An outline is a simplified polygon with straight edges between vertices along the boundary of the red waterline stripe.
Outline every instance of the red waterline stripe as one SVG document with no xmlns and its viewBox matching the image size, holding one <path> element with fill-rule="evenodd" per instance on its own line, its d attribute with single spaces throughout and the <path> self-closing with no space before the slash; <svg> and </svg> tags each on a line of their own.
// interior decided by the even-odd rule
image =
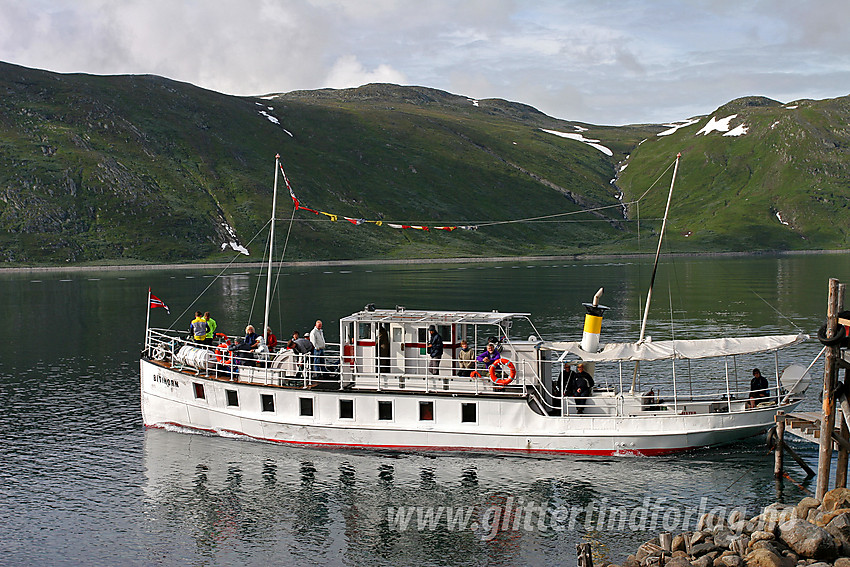
<svg viewBox="0 0 850 567">
<path fill-rule="evenodd" d="M 602 456 L 655 456 L 666 455 L 693 450 L 697 446 L 668 449 L 618 450 L 580 450 L 558 449 L 528 449 L 446 446 L 385 445 L 371 444 L 354 444 L 298 441 L 274 439 L 252 436 L 238 431 L 226 429 L 217 430 L 185 425 L 174 422 L 166 422 L 161 424 L 145 425 L 149 428 L 162 429 L 167 425 L 216 434 L 223 432 L 257 440 L 295 446 L 363 449 L 382 449 L 412 451 L 465 452 L 522 453 L 547 454 L 572 454 Z"/>
</svg>

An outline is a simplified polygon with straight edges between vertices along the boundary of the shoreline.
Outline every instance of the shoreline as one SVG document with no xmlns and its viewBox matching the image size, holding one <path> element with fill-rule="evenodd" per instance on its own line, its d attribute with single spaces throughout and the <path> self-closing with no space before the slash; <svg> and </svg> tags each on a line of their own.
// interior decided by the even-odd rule
<svg viewBox="0 0 850 567">
<path fill-rule="evenodd" d="M 273 267 L 359 266 L 380 265 L 447 264 L 554 261 L 598 260 L 611 259 L 641 259 L 654 257 L 654 253 L 602 254 L 577 254 L 541 256 L 466 257 L 395 259 L 309 260 L 281 262 L 272 262 Z M 162 264 L 126 264 L 102 265 L 0 267 L 0 274 L 60 272 L 170 270 L 235 268 L 242 269 L 267 267 L 267 263 L 260 261 L 253 262 L 218 262 Z M 800 250 L 795 251 L 723 252 L 684 252 L 664 254 L 665 257 L 679 258 L 746 257 L 772 257 L 806 255 L 849 254 L 850 250 Z"/>
</svg>

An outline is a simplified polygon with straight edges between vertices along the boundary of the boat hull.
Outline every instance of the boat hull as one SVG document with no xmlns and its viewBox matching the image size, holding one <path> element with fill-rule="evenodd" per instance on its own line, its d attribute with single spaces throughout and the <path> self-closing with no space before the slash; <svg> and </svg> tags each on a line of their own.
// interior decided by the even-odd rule
<svg viewBox="0 0 850 567">
<path fill-rule="evenodd" d="M 658 455 L 724 444 L 762 433 L 773 423 L 777 409 L 791 411 L 797 404 L 739 412 L 696 415 L 582 416 L 544 416 L 532 411 L 524 397 L 440 396 L 435 394 L 387 392 L 319 391 L 234 382 L 183 372 L 143 359 L 141 364 L 142 414 L 147 427 L 178 427 L 294 445 L 428 451 L 471 451 L 569 453 L 600 455 Z M 419 402 L 433 402 L 433 420 L 420 421 Z M 339 418 L 340 400 L 349 400 L 354 411 L 351 418 Z M 391 419 L 378 415 L 377 402 L 390 403 L 392 410 Z M 312 415 L 302 415 L 302 400 L 308 400 Z M 469 404 L 474 404 L 475 421 L 469 421 Z M 203 387 L 204 398 L 197 397 L 198 387 Z M 464 403 L 468 414 L 464 422 Z"/>
</svg>

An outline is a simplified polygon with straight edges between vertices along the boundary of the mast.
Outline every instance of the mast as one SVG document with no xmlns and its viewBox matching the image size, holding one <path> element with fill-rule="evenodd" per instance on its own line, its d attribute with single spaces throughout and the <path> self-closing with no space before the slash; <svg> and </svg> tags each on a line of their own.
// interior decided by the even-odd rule
<svg viewBox="0 0 850 567">
<path fill-rule="evenodd" d="M 658 244 L 654 262 L 653 270 L 649 287 L 643 316 L 641 324 L 640 333 L 638 343 L 644 342 L 645 336 L 645 332 L 651 301 L 653 288 L 657 272 L 659 259 L 663 238 L 665 232 L 672 195 L 680 158 L 681 158 L 681 152 L 679 152 L 676 157 L 673 174 L 670 187 L 661 229 L 659 236 Z M 635 389 L 639 365 L 639 361 L 636 361 L 631 387 L 632 394 Z"/>
<path fill-rule="evenodd" d="M 277 194 L 278 178 L 280 167 L 279 163 L 280 157 L 278 153 L 275 157 L 275 170 L 272 207 L 270 223 L 271 225 L 270 231 L 269 250 L 268 264 L 267 283 L 264 316 L 263 332 L 261 333 L 267 345 L 268 343 L 268 329 L 271 293 L 272 268 L 274 244 L 275 216 Z"/>
<path fill-rule="evenodd" d="M 681 153 L 678 153 L 676 159 L 664 215 L 654 262 L 654 265 L 649 288 L 643 317 L 641 325 L 640 336 L 638 342 L 642 342 L 645 337 L 645 331 L 652 295 L 654 283 L 656 276 L 663 237 L 665 232 L 672 195 Z"/>
</svg>

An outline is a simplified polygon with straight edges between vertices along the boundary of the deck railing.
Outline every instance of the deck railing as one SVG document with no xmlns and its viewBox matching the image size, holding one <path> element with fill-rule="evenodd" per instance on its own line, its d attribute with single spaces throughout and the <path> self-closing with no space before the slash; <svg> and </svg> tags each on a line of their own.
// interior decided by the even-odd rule
<svg viewBox="0 0 850 567">
<path fill-rule="evenodd" d="M 746 411 L 751 393 L 749 389 L 733 391 L 727 388 L 726 392 L 700 393 L 682 396 L 680 392 L 656 389 L 636 394 L 615 394 L 616 388 L 597 387 L 594 394 L 586 398 L 571 396 L 565 392 L 553 391 L 536 372 L 535 365 L 522 359 L 513 361 L 514 378 L 508 381 L 510 369 L 503 366 L 491 376 L 487 366 L 477 362 L 473 368 L 462 369 L 460 360 L 443 358 L 435 375 L 429 371 L 427 358 L 405 359 L 405 372 L 393 367 L 383 358 L 368 359 L 341 356 L 339 345 L 329 343 L 321 357 L 313 354 L 297 354 L 290 350 L 248 352 L 232 348 L 240 342 L 242 338 L 219 335 L 212 345 L 200 344 L 182 337 L 175 331 L 150 329 L 145 342 L 145 355 L 153 359 L 170 363 L 173 368 L 238 381 L 288 387 L 338 389 L 354 387 L 367 390 L 526 396 L 544 413 L 552 415 L 576 415 L 581 407 L 584 415 L 629 415 L 713 413 Z M 770 389 L 767 397 L 756 399 L 757 404 L 778 404 L 785 392 L 777 385 Z"/>
</svg>

